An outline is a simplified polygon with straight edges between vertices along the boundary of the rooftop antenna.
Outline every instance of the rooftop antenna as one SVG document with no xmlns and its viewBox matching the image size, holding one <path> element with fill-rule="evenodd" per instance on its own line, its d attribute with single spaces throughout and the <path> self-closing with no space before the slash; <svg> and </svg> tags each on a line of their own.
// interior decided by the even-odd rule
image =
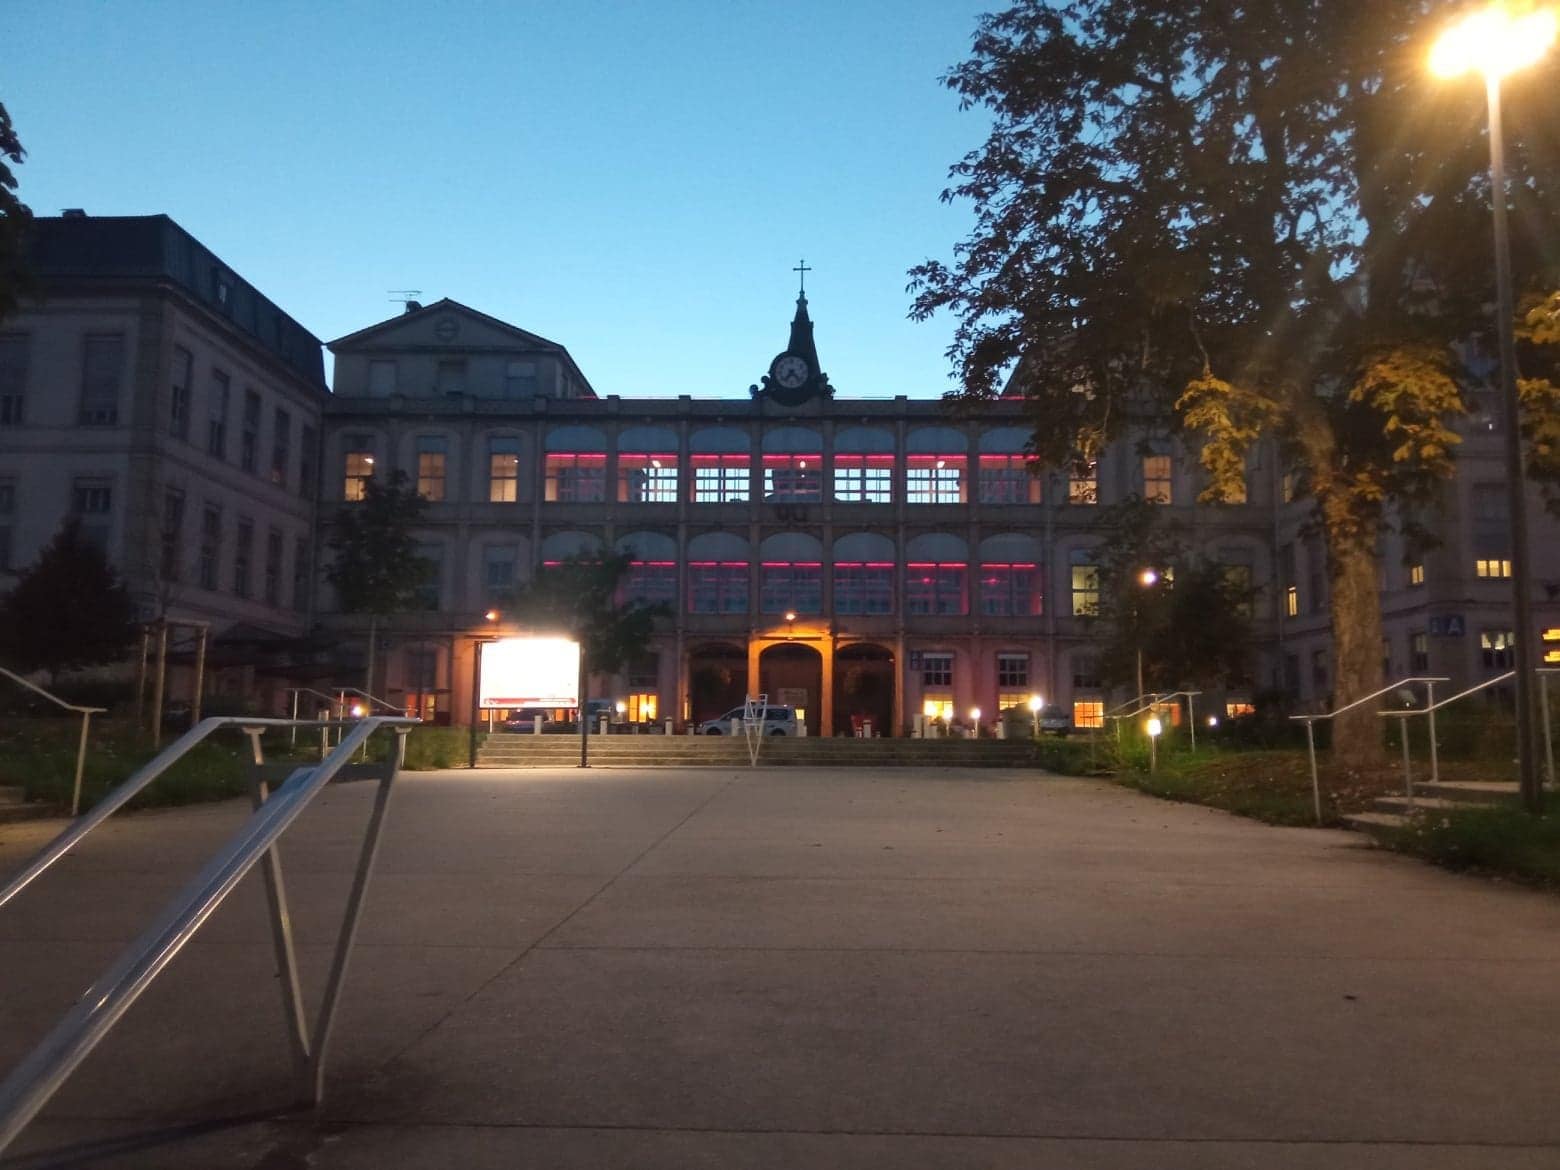
<svg viewBox="0 0 1560 1170">
<path fill-rule="evenodd" d="M 422 290 L 408 289 L 404 290 L 388 290 L 388 295 L 390 300 L 404 305 L 413 304 L 423 295 Z"/>
</svg>

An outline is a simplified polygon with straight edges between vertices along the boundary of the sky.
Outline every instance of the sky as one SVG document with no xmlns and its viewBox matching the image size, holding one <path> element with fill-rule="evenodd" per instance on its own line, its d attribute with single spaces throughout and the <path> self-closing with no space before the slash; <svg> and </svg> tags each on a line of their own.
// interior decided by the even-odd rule
<svg viewBox="0 0 1560 1170">
<path fill-rule="evenodd" d="M 967 52 L 983 3 L 952 0 L 724 1 L 513 0 L 509 3 L 289 0 L 190 3 L 171 0 L 3 0 L 0 12 L 0 94 L 29 156 L 18 172 L 20 197 L 39 215 L 79 206 L 92 215 L 167 213 L 323 341 L 342 336 L 399 312 L 392 290 L 421 289 L 424 304 L 446 296 L 567 346 L 600 395 L 742 397 L 786 343 L 802 257 L 821 364 L 842 397 L 934 397 L 949 390 L 951 320 L 908 321 L 907 269 L 929 257 L 947 258 L 973 222 L 967 206 L 940 203 L 949 165 L 981 142 L 988 121 L 938 82 Z"/>
</svg>

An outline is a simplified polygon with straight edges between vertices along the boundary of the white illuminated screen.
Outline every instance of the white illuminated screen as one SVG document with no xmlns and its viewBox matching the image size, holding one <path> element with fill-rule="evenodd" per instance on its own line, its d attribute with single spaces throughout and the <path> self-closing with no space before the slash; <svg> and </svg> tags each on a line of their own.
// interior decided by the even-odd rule
<svg viewBox="0 0 1560 1170">
<path fill-rule="evenodd" d="M 578 705 L 579 644 L 560 638 L 507 638 L 482 645 L 479 703 L 481 708 L 572 708 Z"/>
</svg>

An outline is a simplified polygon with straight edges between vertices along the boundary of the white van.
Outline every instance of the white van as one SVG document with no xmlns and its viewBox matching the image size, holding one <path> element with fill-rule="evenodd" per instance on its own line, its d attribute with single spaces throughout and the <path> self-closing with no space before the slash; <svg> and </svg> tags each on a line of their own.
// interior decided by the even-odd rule
<svg viewBox="0 0 1560 1170">
<path fill-rule="evenodd" d="M 763 734 L 770 736 L 795 736 L 799 735 L 795 709 L 788 706 L 770 706 L 765 709 Z M 745 707 L 737 707 L 716 719 L 702 722 L 696 727 L 699 735 L 728 735 L 732 733 L 732 720 L 742 721 L 745 711 Z"/>
</svg>

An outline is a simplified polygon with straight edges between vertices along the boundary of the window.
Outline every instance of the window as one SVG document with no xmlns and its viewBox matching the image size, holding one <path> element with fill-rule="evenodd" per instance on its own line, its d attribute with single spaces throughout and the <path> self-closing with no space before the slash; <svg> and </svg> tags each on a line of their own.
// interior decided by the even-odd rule
<svg viewBox="0 0 1560 1170">
<path fill-rule="evenodd" d="M 519 440 L 514 437 L 494 437 L 488 441 L 488 501 L 499 503 L 513 503 L 518 501 L 519 459 Z"/>
<path fill-rule="evenodd" d="M 1512 669 L 1514 662 L 1514 649 L 1515 635 L 1513 631 L 1501 631 L 1483 630 L 1480 634 L 1480 642 L 1483 666 L 1489 670 L 1506 671 Z"/>
<path fill-rule="evenodd" d="M 1068 491 L 1068 503 L 1076 505 L 1094 505 L 1099 503 L 1098 480 L 1098 461 L 1090 459 L 1076 459 L 1069 468 Z"/>
<path fill-rule="evenodd" d="M 951 691 L 940 689 L 929 689 L 922 692 L 922 713 L 925 718 L 933 720 L 941 719 L 945 722 L 951 722 L 954 718 L 954 705 Z"/>
<path fill-rule="evenodd" d="M 253 473 L 256 469 L 261 415 L 262 409 L 260 395 L 252 389 L 247 389 L 244 395 L 241 421 L 240 452 L 239 464 L 242 470 Z"/>
<path fill-rule="evenodd" d="M 416 442 L 417 472 L 417 492 L 425 501 L 438 502 L 446 499 L 446 462 L 447 442 L 443 436 L 419 436 Z"/>
<path fill-rule="evenodd" d="M 627 709 L 626 716 L 630 723 L 654 723 L 658 716 L 658 693 L 651 691 L 631 691 L 626 698 Z"/>
<path fill-rule="evenodd" d="M 283 535 L 278 529 L 270 529 L 267 534 L 263 584 L 263 596 L 266 603 L 274 607 L 280 605 L 280 596 L 283 550 Z"/>
<path fill-rule="evenodd" d="M 966 599 L 966 565 L 961 563 L 910 563 L 906 567 L 905 610 L 909 615 L 961 615 L 967 612 Z"/>
<path fill-rule="evenodd" d="M 1299 600 L 1298 596 L 1296 550 L 1292 543 L 1281 546 L 1279 550 L 1279 570 L 1280 582 L 1283 593 L 1284 617 L 1296 617 L 1299 612 Z"/>
<path fill-rule="evenodd" d="M 837 455 L 834 461 L 833 488 L 835 501 L 847 503 L 891 503 L 894 468 L 894 456 L 886 455 Z"/>
<path fill-rule="evenodd" d="M 761 566 L 760 585 L 760 613 L 776 615 L 794 612 L 800 615 L 816 615 L 822 613 L 822 580 L 821 565 L 817 563 L 789 562 L 766 562 Z"/>
<path fill-rule="evenodd" d="M 1077 551 L 1070 556 L 1070 568 L 1071 612 L 1073 616 L 1097 616 L 1100 598 L 1098 566 L 1086 560 L 1093 554 L 1088 551 Z"/>
<path fill-rule="evenodd" d="M 180 346 L 175 346 L 172 364 L 170 388 L 169 419 L 169 434 L 184 441 L 188 439 L 190 407 L 190 390 L 193 371 L 193 358 L 191 352 Z"/>
<path fill-rule="evenodd" d="M 276 407 L 273 416 L 273 441 L 271 457 L 270 476 L 271 482 L 285 488 L 290 460 L 291 430 L 291 421 L 289 412 L 284 408 Z"/>
<path fill-rule="evenodd" d="M 1042 598 L 1038 565 L 1031 563 L 982 563 L 980 567 L 980 612 L 987 616 L 1033 616 L 1042 613 Z"/>
<path fill-rule="evenodd" d="M 506 366 L 504 397 L 512 399 L 536 397 L 538 389 L 538 378 L 537 365 L 534 361 L 518 360 L 508 360 Z"/>
<path fill-rule="evenodd" d="M 694 502 L 707 503 L 746 502 L 750 495 L 750 458 L 743 454 L 722 455 L 691 455 L 693 474 L 692 498 Z"/>
<path fill-rule="evenodd" d="M 1492 559 L 1482 559 L 1475 560 L 1475 573 L 1478 578 L 1510 578 L 1512 574 L 1511 560 L 1502 558 Z"/>
<path fill-rule="evenodd" d="M 965 456 L 912 455 L 907 458 L 906 479 L 906 501 L 911 504 L 958 504 L 964 501 Z"/>
<path fill-rule="evenodd" d="M 895 566 L 891 563 L 862 563 L 840 562 L 833 565 L 834 613 L 846 615 L 885 615 L 893 612 L 893 575 Z"/>
<path fill-rule="evenodd" d="M 1311 670 L 1313 689 L 1314 694 L 1322 694 L 1328 689 L 1329 669 L 1328 651 L 1324 648 L 1313 651 L 1311 657 Z"/>
<path fill-rule="evenodd" d="M 1100 673 L 1099 660 L 1096 656 L 1079 654 L 1072 657 L 1072 684 L 1075 689 L 1099 689 L 1102 685 L 1102 677 Z"/>
<path fill-rule="evenodd" d="M 360 501 L 365 497 L 367 482 L 373 478 L 375 466 L 375 456 L 373 452 L 372 440 L 368 435 L 354 434 L 345 436 L 343 470 L 343 498 L 347 501 Z"/>
<path fill-rule="evenodd" d="M 225 458 L 226 426 L 230 388 L 230 380 L 227 374 L 219 370 L 214 370 L 208 400 L 208 424 L 207 449 L 209 454 L 220 459 Z"/>
<path fill-rule="evenodd" d="M 435 384 L 435 392 L 442 395 L 455 395 L 464 393 L 466 378 L 466 362 L 462 359 L 441 359 L 437 361 Z"/>
<path fill-rule="evenodd" d="M 953 679 L 953 654 L 949 652 L 923 652 L 921 656 L 922 680 L 923 686 L 951 686 Z"/>
<path fill-rule="evenodd" d="M 24 422 L 29 356 L 29 337 L 24 334 L 0 334 L 0 426 L 21 426 Z"/>
<path fill-rule="evenodd" d="M 80 516 L 106 515 L 112 512 L 112 483 L 109 479 L 84 477 L 73 480 L 72 490 L 72 510 L 75 515 Z"/>
<path fill-rule="evenodd" d="M 1079 729 L 1103 729 L 1105 716 L 1103 700 L 1079 699 L 1073 702 L 1072 724 Z"/>
<path fill-rule="evenodd" d="M 307 499 L 313 499 L 317 491 L 317 466 L 318 434 L 315 427 L 303 424 L 300 431 L 300 495 Z"/>
<path fill-rule="evenodd" d="M 236 522 L 235 535 L 235 549 L 233 567 L 233 592 L 240 598 L 249 598 L 251 589 L 250 572 L 253 537 L 253 521 L 242 517 Z"/>
<path fill-rule="evenodd" d="M 691 562 L 689 566 L 689 612 L 701 614 L 746 614 L 749 610 L 749 592 L 750 570 L 748 562 Z"/>
<path fill-rule="evenodd" d="M 80 425 L 113 425 L 117 423 L 124 355 L 124 337 L 117 334 L 89 334 L 84 338 L 81 394 L 79 417 Z"/>
<path fill-rule="evenodd" d="M 0 572 L 10 571 L 13 567 L 13 529 L 12 520 L 15 510 L 15 479 L 3 477 L 0 481 Z"/>
<path fill-rule="evenodd" d="M 305 538 L 297 538 L 295 542 L 292 584 L 292 608 L 299 613 L 307 611 L 310 556 L 311 551 L 309 541 Z"/>
<path fill-rule="evenodd" d="M 675 562 L 636 562 L 631 564 L 624 580 L 622 596 L 624 602 L 637 602 L 647 605 L 664 605 L 670 608 L 675 607 L 677 595 L 677 566 Z"/>
<path fill-rule="evenodd" d="M 1509 497 L 1505 485 L 1500 483 L 1474 483 L 1471 488 L 1471 504 L 1474 519 L 1480 523 L 1503 526 L 1509 523 Z"/>
<path fill-rule="evenodd" d="M 1296 617 L 1299 612 L 1298 589 L 1295 584 L 1285 585 L 1284 592 L 1285 616 L 1290 617 Z"/>
<path fill-rule="evenodd" d="M 1407 574 L 1409 587 L 1421 586 L 1425 585 L 1425 564 L 1421 561 L 1409 564 Z"/>
<path fill-rule="evenodd" d="M 185 497 L 182 491 L 170 488 L 165 491 L 160 537 L 160 552 L 159 573 L 164 582 L 177 582 L 181 575 L 181 549 L 185 502 Z"/>
<path fill-rule="evenodd" d="M 222 519 L 220 507 L 207 504 L 203 511 L 198 562 L 198 576 L 200 587 L 215 591 L 218 587 L 218 572 Z"/>
<path fill-rule="evenodd" d="M 619 484 L 618 500 L 631 503 L 675 503 L 677 499 L 677 458 L 675 454 L 640 454 L 620 453 L 618 460 Z"/>
<path fill-rule="evenodd" d="M 604 502 L 606 498 L 605 482 L 606 470 L 606 454 L 574 454 L 552 453 L 546 456 L 545 475 L 545 499 L 554 502 Z"/>
<path fill-rule="evenodd" d="M 1041 502 L 1040 479 L 1028 471 L 1028 457 L 1018 454 L 1001 455 L 980 455 L 978 465 L 978 498 L 980 503 L 997 505 L 1033 503 Z"/>
<path fill-rule="evenodd" d="M 821 458 L 817 455 L 765 455 L 763 459 L 764 497 L 766 501 L 780 503 L 821 503 L 822 495 Z"/>
<path fill-rule="evenodd" d="M 413 603 L 413 608 L 431 612 L 439 611 L 442 592 L 441 584 L 444 548 L 440 543 L 421 543 L 415 546 L 414 555 L 429 566 L 424 582 L 419 588 Z"/>
<path fill-rule="evenodd" d="M 438 651 L 424 647 L 412 647 L 406 649 L 404 658 L 405 670 L 405 692 L 415 696 L 425 696 L 437 688 Z"/>
<path fill-rule="evenodd" d="M 517 548 L 512 545 L 487 545 L 483 549 L 482 586 L 485 599 L 489 604 L 503 604 L 513 599 L 517 576 Z"/>
<path fill-rule="evenodd" d="M 1428 637 L 1426 632 L 1415 632 L 1410 635 L 1410 670 L 1415 673 L 1421 673 L 1429 670 Z"/>
<path fill-rule="evenodd" d="M 1173 502 L 1172 481 L 1172 461 L 1169 455 L 1157 454 L 1142 457 L 1142 471 L 1144 487 L 1143 498 L 1147 503 L 1167 505 Z"/>
<path fill-rule="evenodd" d="M 999 689 L 1020 688 L 1028 688 L 1030 683 L 1029 655 L 1025 653 L 1005 652 L 996 656 L 997 682 Z"/>
<path fill-rule="evenodd" d="M 368 364 L 369 390 L 371 395 L 382 397 L 393 395 L 397 388 L 397 363 L 393 360 L 370 360 Z"/>
<path fill-rule="evenodd" d="M 1226 701 L 1225 706 L 1226 717 L 1232 719 L 1256 714 L 1256 707 L 1251 701 L 1230 699 Z"/>
</svg>

